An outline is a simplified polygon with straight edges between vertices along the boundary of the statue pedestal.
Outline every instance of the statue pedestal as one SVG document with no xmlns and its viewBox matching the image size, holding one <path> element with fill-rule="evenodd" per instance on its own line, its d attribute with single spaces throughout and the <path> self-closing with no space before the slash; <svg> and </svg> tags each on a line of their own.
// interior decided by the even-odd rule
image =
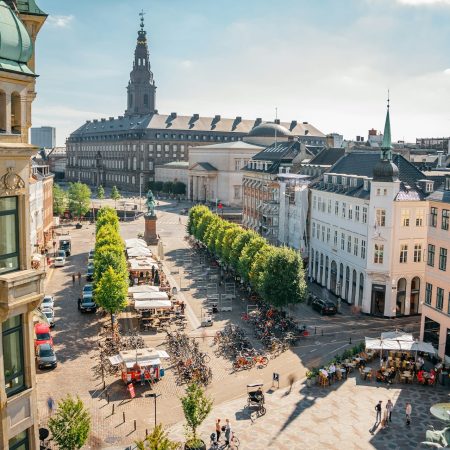
<svg viewBox="0 0 450 450">
<path fill-rule="evenodd" d="M 149 245 L 156 245 L 158 242 L 158 237 L 156 231 L 156 223 L 157 219 L 156 215 L 149 215 L 147 214 L 144 216 L 145 220 L 145 224 L 144 239 L 147 243 Z"/>
</svg>

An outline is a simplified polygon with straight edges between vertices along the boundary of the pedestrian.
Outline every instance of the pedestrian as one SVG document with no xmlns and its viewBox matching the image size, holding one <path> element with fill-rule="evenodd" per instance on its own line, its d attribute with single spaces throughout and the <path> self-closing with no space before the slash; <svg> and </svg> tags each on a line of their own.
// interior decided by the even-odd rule
<svg viewBox="0 0 450 450">
<path fill-rule="evenodd" d="M 225 445 L 228 446 L 230 445 L 231 435 L 232 437 L 232 431 L 229 419 L 226 419 L 226 423 L 224 433 L 225 431 Z"/>
<path fill-rule="evenodd" d="M 383 416 L 382 423 L 381 421 L 382 427 L 383 429 L 388 427 L 388 412 L 389 411 L 385 410 Z"/>
<path fill-rule="evenodd" d="M 77 277 L 78 275 L 78 280 L 80 286 L 81 283 L 81 272 L 78 272 Z"/>
<path fill-rule="evenodd" d="M 55 403 L 52 397 L 50 395 L 47 400 L 48 415 L 49 414 L 50 416 L 53 412 L 55 407 Z"/>
<path fill-rule="evenodd" d="M 382 420 L 381 419 L 382 403 L 381 399 L 375 407 L 376 413 L 376 423 L 378 423 Z"/>
<path fill-rule="evenodd" d="M 216 421 L 215 427 L 216 433 L 216 439 L 218 443 L 220 440 L 221 430 L 220 419 L 219 417 Z"/>
<path fill-rule="evenodd" d="M 410 426 L 411 421 L 411 417 L 412 409 L 411 403 L 407 402 L 406 405 L 405 411 L 406 417 L 406 425 L 409 426 Z"/>
<path fill-rule="evenodd" d="M 386 405 L 386 409 L 388 413 L 388 416 L 389 422 L 392 422 L 392 413 L 394 406 L 391 400 L 389 399 Z"/>
<path fill-rule="evenodd" d="M 74 273 L 72 275 L 72 279 L 73 284 L 74 286 L 75 282 L 76 277 Z"/>
<path fill-rule="evenodd" d="M 181 224 L 181 217 L 179 217 L 179 224 Z"/>
<path fill-rule="evenodd" d="M 292 373 L 288 375 L 289 389 L 288 393 L 290 394 L 292 390 L 293 385 L 296 380 L 296 375 L 293 373 Z"/>
</svg>

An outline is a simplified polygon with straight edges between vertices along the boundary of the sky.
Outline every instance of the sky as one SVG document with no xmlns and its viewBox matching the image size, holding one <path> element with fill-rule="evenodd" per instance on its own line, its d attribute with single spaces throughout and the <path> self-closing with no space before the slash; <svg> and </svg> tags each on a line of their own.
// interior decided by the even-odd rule
<svg viewBox="0 0 450 450">
<path fill-rule="evenodd" d="M 324 133 L 337 132 L 352 140 L 358 135 L 366 136 L 370 128 L 383 129 L 388 88 L 391 100 L 391 120 L 393 140 L 415 141 L 415 137 L 450 136 L 450 0 L 277 0 L 79 0 L 75 1 L 37 0 L 38 4 L 49 16 L 38 37 L 36 48 L 37 94 L 33 109 L 33 126 L 51 125 L 57 127 L 57 143 L 62 146 L 69 134 L 89 119 L 122 115 L 126 106 L 126 89 L 132 64 L 141 8 L 146 12 L 145 23 L 149 41 L 151 64 L 157 86 L 156 107 L 160 113 L 197 114 L 211 116 L 275 119 L 275 107 L 282 121 L 308 121 Z"/>
</svg>

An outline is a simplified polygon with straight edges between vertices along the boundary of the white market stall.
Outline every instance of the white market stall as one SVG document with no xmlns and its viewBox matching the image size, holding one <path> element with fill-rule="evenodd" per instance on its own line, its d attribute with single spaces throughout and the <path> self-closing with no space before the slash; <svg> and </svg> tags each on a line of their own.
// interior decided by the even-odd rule
<svg viewBox="0 0 450 450">
<path fill-rule="evenodd" d="M 143 293 L 147 293 L 158 292 L 160 291 L 159 286 L 141 285 L 137 285 L 128 288 L 128 294 Z"/>
<path fill-rule="evenodd" d="M 147 244 L 144 239 L 132 238 L 130 239 L 125 239 L 125 244 L 126 248 L 140 247 L 147 248 Z"/>
<path fill-rule="evenodd" d="M 404 334 L 395 338 L 370 338 L 366 337 L 365 340 L 366 350 L 382 350 L 404 352 L 422 352 L 430 354 L 434 354 L 437 352 L 431 344 L 413 339 L 412 335 L 408 335 Z"/>
<path fill-rule="evenodd" d="M 152 292 L 143 292 L 133 293 L 133 298 L 135 301 L 142 300 L 169 300 L 168 294 L 164 292 L 154 291 Z"/>
<path fill-rule="evenodd" d="M 135 309 L 139 311 L 146 310 L 167 310 L 172 308 L 172 302 L 169 300 L 157 300 L 153 299 L 155 300 L 136 300 L 134 305 Z"/>
<path fill-rule="evenodd" d="M 128 258 L 132 258 L 141 256 L 150 257 L 152 256 L 152 253 L 150 249 L 142 247 L 133 247 L 127 249 L 127 254 Z"/>
</svg>

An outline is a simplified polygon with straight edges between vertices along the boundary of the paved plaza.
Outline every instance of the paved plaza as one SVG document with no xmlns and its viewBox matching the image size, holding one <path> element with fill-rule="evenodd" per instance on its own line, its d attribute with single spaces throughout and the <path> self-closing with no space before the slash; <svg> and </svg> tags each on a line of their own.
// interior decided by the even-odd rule
<svg viewBox="0 0 450 450">
<path fill-rule="evenodd" d="M 361 383 L 358 377 L 325 389 L 307 388 L 298 382 L 290 394 L 286 394 L 287 378 L 293 373 L 298 381 L 303 379 L 307 368 L 326 363 L 335 355 L 363 340 L 365 336 L 377 336 L 383 331 L 398 328 L 418 333 L 418 317 L 389 320 L 363 316 L 352 316 L 348 307 L 344 304 L 342 316 L 322 317 L 305 304 L 298 305 L 290 311 L 310 331 L 310 336 L 301 340 L 295 347 L 269 362 L 266 368 L 232 373 L 230 360 L 214 357 L 212 340 L 215 332 L 230 322 L 243 327 L 252 340 L 253 332 L 240 316 L 247 310 L 248 299 L 238 289 L 230 311 L 216 315 L 213 327 L 205 329 L 199 327 L 206 300 L 206 291 L 202 288 L 208 263 L 192 251 L 184 237 L 187 218 L 176 213 L 186 205 L 162 204 L 158 216 L 158 230 L 165 249 L 164 269 L 172 285 L 178 288 L 178 297 L 187 302 L 188 334 L 197 339 L 202 350 L 210 354 L 213 379 L 206 392 L 214 399 L 214 410 L 201 429 L 207 441 L 216 417 L 229 418 L 241 440 L 241 449 L 346 448 L 416 448 L 431 421 L 427 408 L 433 403 L 447 398 L 447 392 L 439 388 L 428 389 L 415 386 L 388 389 L 375 383 Z M 55 401 L 69 393 L 79 395 L 90 410 L 93 418 L 92 437 L 88 448 L 108 448 L 125 449 L 152 428 L 155 419 L 153 400 L 145 397 L 149 387 L 136 386 L 136 398 L 130 400 L 121 378 L 105 377 L 105 384 L 92 370 L 98 360 L 98 341 L 102 318 L 98 315 L 80 314 L 76 306 L 84 283 L 88 250 L 94 247 L 94 225 L 84 225 L 80 231 L 71 227 L 73 254 L 64 268 L 51 269 L 47 278 L 46 293 L 56 295 L 54 338 L 59 364 L 56 370 L 38 373 L 38 400 L 41 425 L 45 426 L 48 419 L 46 401 L 50 395 Z M 182 412 L 179 399 L 185 387 L 176 385 L 173 371 L 169 362 L 166 366 L 166 377 L 154 387 L 156 393 L 162 394 L 157 403 L 157 421 L 171 428 L 171 433 L 182 441 Z M 267 415 L 252 421 L 246 408 L 246 383 L 262 381 L 267 392 Z M 374 435 L 369 432 L 375 417 L 374 404 L 389 397 L 396 403 L 394 424 L 387 430 L 375 430 Z M 136 237 L 144 228 L 143 217 L 135 221 L 121 224 L 121 233 L 124 238 Z M 165 333 L 142 333 L 147 346 L 163 348 Z M 409 400 L 413 403 L 413 425 L 408 431 L 404 425 L 404 403 Z M 127 311 L 119 319 L 124 331 L 135 329 L 137 323 Z M 270 390 L 273 372 L 280 374 L 280 389 Z M 73 285 L 71 275 L 80 271 L 83 275 L 81 282 Z M 323 294 L 317 285 L 311 287 L 319 296 Z"/>
</svg>

